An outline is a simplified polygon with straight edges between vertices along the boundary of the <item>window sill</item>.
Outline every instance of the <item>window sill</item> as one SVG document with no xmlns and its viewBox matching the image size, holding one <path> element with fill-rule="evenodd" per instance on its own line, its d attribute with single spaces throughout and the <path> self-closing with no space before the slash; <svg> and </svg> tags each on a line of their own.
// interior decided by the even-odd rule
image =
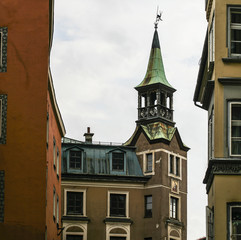
<svg viewBox="0 0 241 240">
<path fill-rule="evenodd" d="M 84 216 L 69 216 L 65 215 L 67 216 L 62 216 L 62 220 L 65 221 L 63 220 L 68 220 L 79 221 L 90 222 L 90 219 L 88 217 Z"/>
<path fill-rule="evenodd" d="M 149 215 L 143 217 L 146 218 L 152 218 L 152 214 L 151 216 Z"/>
<path fill-rule="evenodd" d="M 183 227 L 185 225 L 177 219 L 171 218 L 167 219 L 166 222 L 168 224 L 172 224 Z"/>
<path fill-rule="evenodd" d="M 110 217 L 108 217 L 104 219 L 104 223 L 115 222 L 128 223 L 132 224 L 134 222 L 129 218 L 120 218 L 116 217 L 118 218 Z"/>
<path fill-rule="evenodd" d="M 222 58 L 222 61 L 225 63 L 241 63 L 241 57 L 230 57 L 226 58 Z"/>
</svg>

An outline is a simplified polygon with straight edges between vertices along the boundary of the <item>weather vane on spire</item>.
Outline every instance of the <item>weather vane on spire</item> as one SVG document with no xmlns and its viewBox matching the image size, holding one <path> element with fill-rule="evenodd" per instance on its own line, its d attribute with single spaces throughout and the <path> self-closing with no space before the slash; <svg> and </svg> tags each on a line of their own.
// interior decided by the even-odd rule
<svg viewBox="0 0 241 240">
<path fill-rule="evenodd" d="M 158 25 L 159 20 L 160 21 L 164 21 L 160 18 L 162 17 L 162 13 L 163 12 L 159 11 L 158 6 L 157 9 L 156 20 L 154 24 L 155 25 L 155 29 L 157 29 Z"/>
</svg>

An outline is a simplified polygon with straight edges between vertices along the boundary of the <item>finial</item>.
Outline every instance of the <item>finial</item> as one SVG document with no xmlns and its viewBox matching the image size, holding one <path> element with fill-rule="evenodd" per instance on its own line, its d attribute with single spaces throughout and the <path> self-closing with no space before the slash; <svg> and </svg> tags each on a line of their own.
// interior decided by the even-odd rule
<svg viewBox="0 0 241 240">
<path fill-rule="evenodd" d="M 163 20 L 161 18 L 162 16 L 162 12 L 158 10 L 160 9 L 157 9 L 160 7 L 157 7 L 156 21 L 154 22 L 155 28 L 156 30 L 158 27 L 158 22 Z"/>
</svg>

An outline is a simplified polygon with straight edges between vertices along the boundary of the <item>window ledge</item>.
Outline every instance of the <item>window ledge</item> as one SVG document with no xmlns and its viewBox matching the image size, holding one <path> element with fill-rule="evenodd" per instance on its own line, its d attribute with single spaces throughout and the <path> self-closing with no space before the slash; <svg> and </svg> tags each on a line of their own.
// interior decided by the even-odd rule
<svg viewBox="0 0 241 240">
<path fill-rule="evenodd" d="M 116 218 L 108 217 L 104 219 L 104 223 L 113 222 L 117 222 L 128 223 L 132 224 L 134 222 L 129 218 Z"/>
<path fill-rule="evenodd" d="M 63 220 L 68 220 L 79 221 L 90 222 L 90 219 L 88 217 L 80 216 L 62 216 L 62 220 L 65 221 Z"/>
<path fill-rule="evenodd" d="M 176 219 L 170 218 L 166 220 L 166 223 L 169 224 L 173 224 L 177 226 L 183 227 L 185 225 L 183 223 Z"/>
<path fill-rule="evenodd" d="M 226 58 L 222 58 L 222 61 L 225 63 L 241 63 L 241 57 L 230 57 Z"/>
</svg>

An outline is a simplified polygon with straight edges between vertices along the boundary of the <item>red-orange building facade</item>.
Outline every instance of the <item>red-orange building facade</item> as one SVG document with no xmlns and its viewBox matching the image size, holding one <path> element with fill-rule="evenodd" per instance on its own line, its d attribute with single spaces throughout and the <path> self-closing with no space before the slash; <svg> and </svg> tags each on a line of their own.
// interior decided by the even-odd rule
<svg viewBox="0 0 241 240">
<path fill-rule="evenodd" d="M 0 240 L 22 239 L 61 239 L 58 235 L 60 224 L 61 188 L 61 138 L 66 133 L 56 101 L 49 63 L 49 58 L 52 40 L 53 26 L 53 0 L 34 1 L 30 0 L 5 0 L 0 2 L 0 130 Z"/>
</svg>

